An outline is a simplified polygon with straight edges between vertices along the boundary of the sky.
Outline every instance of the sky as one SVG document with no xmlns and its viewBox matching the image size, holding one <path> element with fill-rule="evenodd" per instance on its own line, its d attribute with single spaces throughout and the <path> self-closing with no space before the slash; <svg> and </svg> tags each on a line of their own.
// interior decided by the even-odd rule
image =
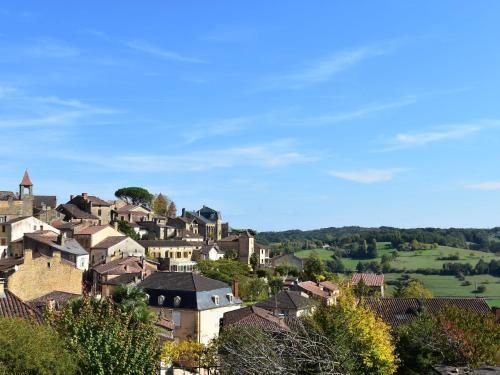
<svg viewBox="0 0 500 375">
<path fill-rule="evenodd" d="M 36 195 L 58 195 L 58 202 L 65 203 L 71 194 L 87 193 L 111 200 L 116 189 L 126 186 L 142 186 L 154 193 L 164 193 L 176 202 L 178 208 L 199 209 L 203 204 L 218 209 L 233 227 L 262 230 L 309 229 L 344 225 L 414 227 L 491 227 L 500 225 L 500 6 L 499 1 L 248 1 L 88 1 L 69 4 L 65 1 L 6 1 L 0 5 L 0 190 L 16 190 L 25 169 L 29 170 Z"/>
</svg>

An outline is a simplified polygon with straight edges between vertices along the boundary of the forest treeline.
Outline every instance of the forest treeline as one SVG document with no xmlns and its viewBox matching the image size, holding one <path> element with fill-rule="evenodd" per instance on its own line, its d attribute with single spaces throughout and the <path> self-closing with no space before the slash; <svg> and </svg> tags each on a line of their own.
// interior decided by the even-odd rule
<svg viewBox="0 0 500 375">
<path fill-rule="evenodd" d="M 426 244 L 432 244 L 492 252 L 500 252 L 500 228 L 485 229 L 457 228 L 442 229 L 438 228 L 423 228 L 405 229 L 389 227 L 369 228 L 350 226 L 352 227 L 332 227 L 306 231 L 294 230 L 275 232 L 261 232 L 257 234 L 257 241 L 267 245 L 280 243 L 285 250 L 294 251 L 301 249 L 308 249 L 328 245 L 336 247 L 341 247 L 362 241 L 391 242 L 394 248 L 398 248 L 402 243 L 406 244 L 416 241 Z"/>
</svg>

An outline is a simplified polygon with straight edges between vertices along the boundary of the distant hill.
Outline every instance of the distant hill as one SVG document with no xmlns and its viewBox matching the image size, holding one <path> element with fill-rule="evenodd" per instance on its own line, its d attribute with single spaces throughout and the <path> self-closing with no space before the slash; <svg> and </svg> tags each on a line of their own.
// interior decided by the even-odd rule
<svg viewBox="0 0 500 375">
<path fill-rule="evenodd" d="M 369 228 L 353 226 L 347 227 L 332 227 L 306 231 L 298 230 L 291 230 L 276 232 L 261 232 L 257 234 L 257 241 L 266 244 L 278 244 L 293 243 L 293 248 L 308 248 L 317 247 L 325 244 L 335 246 L 341 246 L 350 243 L 365 240 L 369 241 L 374 239 L 378 242 L 410 242 L 414 240 L 424 243 L 435 243 L 440 245 L 494 252 L 500 251 L 500 227 L 489 229 L 461 228 L 422 228 L 404 229 L 389 227 Z"/>
</svg>

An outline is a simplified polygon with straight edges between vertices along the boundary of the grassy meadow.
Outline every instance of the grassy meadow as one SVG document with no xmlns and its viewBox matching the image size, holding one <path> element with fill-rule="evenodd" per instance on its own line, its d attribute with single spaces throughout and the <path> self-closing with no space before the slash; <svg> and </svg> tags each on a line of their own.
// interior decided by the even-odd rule
<svg viewBox="0 0 500 375">
<path fill-rule="evenodd" d="M 498 255 L 484 252 L 443 246 L 439 246 L 437 249 L 414 251 L 399 251 L 399 257 L 390 263 L 396 268 L 406 270 L 412 278 L 419 279 L 424 283 L 425 287 L 432 291 L 435 296 L 465 296 L 469 297 L 478 296 L 485 297 L 491 305 L 500 306 L 500 278 L 489 275 L 482 275 L 466 276 L 464 281 L 468 281 L 471 285 L 467 285 L 462 281 L 458 280 L 455 276 L 433 275 L 426 275 L 411 273 L 411 271 L 420 268 L 424 268 L 441 269 L 443 264 L 447 262 L 470 263 L 474 266 L 482 257 L 484 261 L 488 262 L 492 259 L 500 259 Z M 355 271 L 358 262 L 370 262 L 376 260 L 380 261 L 383 254 L 390 254 L 394 249 L 390 248 L 390 243 L 378 243 L 378 258 L 361 260 L 357 259 L 343 258 L 342 261 L 348 271 Z M 325 249 L 316 249 L 312 250 L 303 250 L 295 253 L 298 257 L 307 258 L 313 251 L 318 253 L 322 260 L 327 261 L 332 259 L 333 251 Z M 387 281 L 396 280 L 402 275 L 399 273 L 387 273 L 385 276 Z M 458 254 L 460 259 L 455 261 L 445 260 L 440 260 L 437 258 Z M 482 284 L 486 286 L 486 291 L 483 293 L 474 293 L 476 286 Z M 394 287 L 388 284 L 387 295 L 390 295 Z"/>
</svg>

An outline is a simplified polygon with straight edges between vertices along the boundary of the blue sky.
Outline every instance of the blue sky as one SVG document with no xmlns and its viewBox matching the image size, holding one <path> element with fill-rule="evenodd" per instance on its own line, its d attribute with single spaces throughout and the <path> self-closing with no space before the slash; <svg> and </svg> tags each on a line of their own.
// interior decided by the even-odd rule
<svg viewBox="0 0 500 375">
<path fill-rule="evenodd" d="M 88 1 L 70 5 L 62 1 L 2 1 L 0 11 L 0 190 L 14 190 L 28 167 L 37 194 L 57 194 L 60 203 L 81 191 L 111 199 L 117 187 L 140 186 L 169 195 L 181 207 L 195 209 L 204 204 L 220 209 L 233 226 L 260 230 L 303 229 L 343 225 L 416 227 L 421 226 L 489 227 L 499 225 L 500 189 L 500 48 L 499 1 L 357 1 L 272 2 L 194 1 Z"/>
</svg>

